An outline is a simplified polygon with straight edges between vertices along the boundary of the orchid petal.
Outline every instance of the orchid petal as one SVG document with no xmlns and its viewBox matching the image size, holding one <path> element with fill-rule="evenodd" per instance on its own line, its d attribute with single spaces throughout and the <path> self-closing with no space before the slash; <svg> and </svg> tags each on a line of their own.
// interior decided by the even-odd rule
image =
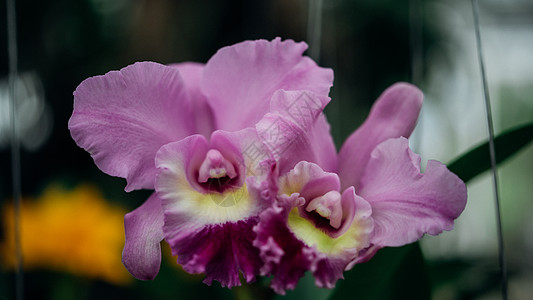
<svg viewBox="0 0 533 300">
<path fill-rule="evenodd" d="M 276 113 L 290 120 L 301 128 L 306 135 L 304 140 L 299 136 L 294 137 L 298 142 L 306 141 L 308 147 L 313 154 L 313 157 L 301 158 L 301 151 L 294 154 L 300 158 L 295 161 L 305 160 L 316 163 L 324 170 L 328 172 L 333 172 L 337 170 L 337 154 L 334 142 L 330 132 L 330 126 L 325 116 L 322 112 L 331 99 L 327 97 L 307 91 L 277 91 L 272 97 L 270 106 L 272 113 Z"/>
<path fill-rule="evenodd" d="M 184 88 L 184 84 L 177 69 L 150 62 L 144 62 L 131 65 L 119 71 L 113 71 L 102 76 L 98 76 L 87 79 L 80 84 L 74 93 L 74 110 L 69 122 L 69 128 L 72 136 L 78 145 L 89 152 L 100 169 L 109 175 L 122 177 L 127 179 L 126 191 L 143 188 L 152 189 L 156 170 L 153 159 L 158 149 L 168 142 L 181 139 L 194 131 L 194 121 Z"/>
<path fill-rule="evenodd" d="M 213 132 L 210 144 L 202 135 L 194 135 L 177 142 L 170 143 L 164 146 L 158 151 L 155 161 L 159 171 L 156 178 L 156 190 L 162 201 L 166 216 L 171 212 L 183 217 L 199 226 L 229 222 L 236 222 L 258 214 L 268 203 L 263 203 L 250 195 L 253 189 L 262 185 L 247 184 L 254 183 L 251 177 L 244 183 L 244 177 L 249 168 L 240 152 L 250 134 L 255 134 L 254 129 L 247 129 L 239 132 L 231 133 L 220 131 Z M 198 173 L 210 147 L 216 149 L 228 160 L 232 163 L 238 172 L 236 186 L 226 193 L 212 193 L 198 185 Z M 234 197 L 235 204 L 227 207 L 219 206 L 219 201 L 226 197 Z"/>
<path fill-rule="evenodd" d="M 294 194 L 290 197 L 282 196 L 274 206 L 264 211 L 260 216 L 260 222 L 253 228 L 257 235 L 254 244 L 260 251 L 260 256 L 264 263 L 260 273 L 265 276 L 273 275 L 271 286 L 277 293 L 284 294 L 286 289 L 294 289 L 298 281 L 306 271 L 311 271 L 315 277 L 317 286 L 332 288 L 337 280 L 343 278 L 343 272 L 348 264 L 356 258 L 359 251 L 369 246 L 369 237 L 373 227 L 370 205 L 362 198 L 355 195 L 354 188 L 349 188 L 343 194 L 343 207 L 354 209 L 344 217 L 341 234 L 332 237 L 314 226 L 307 220 L 297 215 L 302 201 Z"/>
<path fill-rule="evenodd" d="M 261 40 L 244 42 L 220 49 L 208 62 L 205 67 L 202 87 L 208 97 L 208 101 L 215 112 L 216 124 L 219 129 L 233 131 L 248 127 L 254 126 L 268 110 L 270 98 L 275 91 L 280 89 L 291 90 L 307 90 L 326 97 L 333 82 L 333 70 L 319 67 L 310 58 L 301 56 L 308 46 L 304 43 L 296 43 L 291 40 L 281 41 L 280 37 L 271 41 Z"/>
<path fill-rule="evenodd" d="M 306 247 L 303 242 L 295 238 L 289 229 L 286 224 L 290 207 L 280 207 L 276 205 L 263 212 L 260 216 L 260 222 L 253 229 L 257 236 L 253 245 L 259 249 L 261 258 L 265 263 L 261 270 L 261 275 L 267 276 L 271 274 L 274 275 L 271 282 L 271 286 L 278 294 L 285 294 L 285 290 L 295 288 L 298 281 L 309 268 L 313 258 L 308 253 L 301 251 Z"/>
<path fill-rule="evenodd" d="M 332 190 L 339 190 L 340 186 L 339 179 L 337 175 L 333 173 L 329 173 L 324 171 L 316 164 L 305 161 L 298 162 L 294 168 L 279 178 L 279 189 L 280 193 L 289 196 L 294 193 L 298 193 L 302 196 L 310 199 L 324 194 Z"/>
<path fill-rule="evenodd" d="M 346 140 L 339 153 L 339 174 L 343 188 L 354 186 L 357 192 L 359 186 L 361 177 L 372 152 L 375 147 L 382 142 L 390 138 L 405 137 L 409 137 L 415 126 L 421 107 L 423 100 L 423 95 L 421 91 L 413 85 L 405 83 L 397 83 L 388 88 L 379 98 L 373 106 L 367 120 Z"/>
<path fill-rule="evenodd" d="M 143 280 L 153 280 L 159 271 L 161 260 L 161 250 L 160 243 L 163 239 L 163 212 L 160 200 L 154 192 L 140 207 L 125 215 L 124 219 L 126 240 L 122 255 L 122 261 L 128 271 L 137 278 Z"/>
<path fill-rule="evenodd" d="M 416 241 L 425 233 L 436 235 L 443 231 L 452 229 L 454 220 L 460 215 L 466 204 L 467 193 L 465 184 L 444 165 L 437 161 L 429 161 L 424 173 L 420 174 L 420 157 L 410 150 L 406 138 L 388 139 L 376 147 L 372 154 L 362 179 L 359 194 L 372 205 L 373 217 L 375 224 L 374 232 L 370 242 L 378 246 L 399 246 Z"/>
<path fill-rule="evenodd" d="M 313 127 L 308 131 L 310 147 L 315 154 L 316 160 L 315 162 L 325 171 L 330 172 L 338 172 L 338 157 L 336 148 L 330 130 L 330 126 L 324 114 L 320 114 L 315 122 Z"/>
<path fill-rule="evenodd" d="M 156 164 L 159 170 L 156 180 L 156 191 L 161 199 L 164 212 L 164 220 L 163 231 L 165 239 L 170 246 L 174 255 L 178 255 L 178 261 L 188 273 L 206 273 L 205 284 L 211 284 L 212 280 L 219 280 L 222 286 L 232 287 L 240 284 L 239 271 L 248 283 L 254 280 L 261 266 L 259 251 L 252 244 L 255 235 L 251 228 L 257 224 L 259 213 L 272 204 L 270 185 L 251 177 L 244 179 L 247 173 L 258 170 L 250 170 L 249 160 L 243 157 L 242 150 L 253 140 L 260 145 L 254 129 L 250 128 L 232 133 L 217 131 L 212 134 L 210 143 L 202 135 L 196 135 L 162 146 L 156 156 Z M 237 180 L 226 189 L 221 189 L 214 192 L 208 189 L 203 189 L 197 184 L 199 171 L 207 160 L 209 164 L 211 159 L 216 162 L 231 163 Z M 270 176 L 258 174 L 257 178 L 264 178 L 268 181 Z M 214 149 L 217 157 L 209 157 L 210 151 Z"/>
<path fill-rule="evenodd" d="M 205 65 L 200 63 L 186 62 L 183 63 L 173 64 L 172 67 L 177 67 L 183 79 L 194 116 L 195 127 L 197 132 L 207 137 L 215 130 L 215 128 L 213 112 L 207 101 L 206 97 L 201 89 L 201 84 L 203 72 Z"/>
<path fill-rule="evenodd" d="M 345 267 L 355 259 L 360 251 L 370 245 L 370 235 L 373 229 L 372 210 L 368 202 L 355 194 L 354 187 L 347 188 L 341 195 L 339 191 L 340 185 L 338 176 L 334 173 L 325 172 L 316 164 L 302 161 L 280 178 L 278 200 L 273 206 L 265 210 L 260 216 L 260 222 L 253 228 L 257 235 L 254 244 L 260 251 L 260 256 L 264 263 L 261 271 L 261 275 L 274 275 L 270 285 L 277 293 L 284 294 L 286 289 L 293 289 L 301 276 L 308 270 L 312 272 L 319 287 L 333 287 L 336 281 L 341 278 Z"/>
<path fill-rule="evenodd" d="M 308 91 L 290 91 L 278 90 L 271 99 L 271 112 L 265 115 L 256 125 L 257 132 L 263 142 L 273 155 L 278 163 L 280 175 L 292 169 L 300 161 L 306 161 L 313 162 L 331 169 L 335 168 L 336 158 L 335 147 L 329 133 L 329 127 L 321 112 L 330 99 L 323 96 L 319 96 Z"/>
<path fill-rule="evenodd" d="M 229 287 L 240 286 L 239 271 L 241 271 L 247 283 L 253 282 L 261 266 L 261 261 L 259 257 L 259 250 L 251 244 L 255 236 L 252 229 L 257 223 L 257 218 L 252 218 L 242 221 L 199 227 L 184 226 L 180 228 L 175 228 L 176 234 L 171 237 L 173 254 L 178 255 L 178 263 L 182 265 L 185 270 L 191 273 L 206 273 L 205 283 L 210 285 L 214 279 L 218 281 L 224 286 Z M 174 222 L 174 218 L 168 217 L 166 222 Z"/>
<path fill-rule="evenodd" d="M 315 283 L 318 287 L 331 289 L 335 287 L 336 282 L 340 279 L 344 279 L 343 275 L 346 265 L 346 259 L 342 258 L 334 258 L 328 259 L 324 258 L 324 259 L 317 260 L 316 265 L 315 263 L 313 274 L 315 278 Z"/>
<path fill-rule="evenodd" d="M 383 247 L 372 244 L 370 246 L 360 251 L 355 259 L 347 265 L 345 269 L 346 271 L 350 270 L 357 264 L 363 263 L 368 261 Z"/>
</svg>

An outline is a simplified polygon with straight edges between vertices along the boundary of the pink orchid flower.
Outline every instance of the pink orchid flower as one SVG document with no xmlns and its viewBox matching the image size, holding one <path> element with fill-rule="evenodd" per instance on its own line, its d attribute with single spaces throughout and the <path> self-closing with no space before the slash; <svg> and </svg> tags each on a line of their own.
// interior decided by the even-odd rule
<svg viewBox="0 0 533 300">
<path fill-rule="evenodd" d="M 126 240 L 123 252 L 123 263 L 132 275 L 140 279 L 153 279 L 159 271 L 161 256 L 160 243 L 164 238 L 186 271 L 193 273 L 205 273 L 207 285 L 216 280 L 229 287 L 240 285 L 239 271 L 248 283 L 254 280 L 262 265 L 258 249 L 252 245 L 255 235 L 252 229 L 257 224 L 260 212 L 270 207 L 276 194 L 270 150 L 264 147 L 254 126 L 259 122 L 282 119 L 280 112 L 293 99 L 302 99 L 302 104 L 310 103 L 314 118 L 321 115 L 308 139 L 312 145 L 320 145 L 320 151 L 308 152 L 309 160 L 326 166 L 335 152 L 328 125 L 321 112 L 329 100 L 327 96 L 333 80 L 332 70 L 318 67 L 312 60 L 301 55 L 307 49 L 305 44 L 277 39 L 270 41 L 249 41 L 220 49 L 205 65 L 188 63 L 166 66 L 149 62 L 137 63 L 120 70 L 87 79 L 80 84 L 74 93 L 74 110 L 69 123 L 71 134 L 78 145 L 89 152 L 100 169 L 110 175 L 125 178 L 127 182 L 125 190 L 148 189 L 156 190 L 143 205 L 125 215 L 125 230 Z"/>
<path fill-rule="evenodd" d="M 276 157 L 280 171 L 278 196 L 275 204 L 260 215 L 261 220 L 253 230 L 258 234 L 253 244 L 259 248 L 264 264 L 261 269 L 261 275 L 274 275 L 270 285 L 277 292 L 283 294 L 286 289 L 294 289 L 298 280 L 308 270 L 312 271 L 317 286 L 332 288 L 337 280 L 343 277 L 343 272 L 352 268 L 355 264 L 367 261 L 382 247 L 404 245 L 418 240 L 425 234 L 437 235 L 444 230 L 451 230 L 455 219 L 461 214 L 466 204 L 467 193 L 465 184 L 438 161 L 430 160 L 424 173 L 420 169 L 420 157 L 411 151 L 407 139 L 415 127 L 423 99 L 422 93 L 414 86 L 404 83 L 398 83 L 387 89 L 375 103 L 366 121 L 345 142 L 338 155 L 325 159 L 328 163 L 301 160 L 301 149 L 311 149 L 316 146 L 305 136 L 298 138 L 296 145 Z M 258 130 L 268 148 L 273 149 L 279 148 L 278 142 L 269 140 Z M 305 133 L 306 129 L 302 128 L 298 133 Z M 303 122 L 310 128 L 315 125 Z"/>
</svg>

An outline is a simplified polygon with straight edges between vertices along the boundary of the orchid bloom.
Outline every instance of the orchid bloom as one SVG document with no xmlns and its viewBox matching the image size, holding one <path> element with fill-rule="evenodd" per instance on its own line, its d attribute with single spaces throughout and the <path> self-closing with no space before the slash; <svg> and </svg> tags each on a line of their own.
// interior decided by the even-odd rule
<svg viewBox="0 0 533 300">
<path fill-rule="evenodd" d="M 193 273 L 205 273 L 207 285 L 216 280 L 228 287 L 240 285 L 239 271 L 248 283 L 254 280 L 262 265 L 258 249 L 252 245 L 255 238 L 253 227 L 257 225 L 259 213 L 271 206 L 276 193 L 276 184 L 272 184 L 273 168 L 271 154 L 260 141 L 254 125 L 265 120 L 282 120 L 280 111 L 287 107 L 290 100 L 302 98 L 304 103 L 310 103 L 315 118 L 321 115 L 309 140 L 315 145 L 324 144 L 326 150 L 307 152 L 310 160 L 328 165 L 330 151 L 335 151 L 329 132 L 329 126 L 320 112 L 327 103 L 333 76 L 332 70 L 318 67 L 312 60 L 301 55 L 308 48 L 305 44 L 277 39 L 270 41 L 249 41 L 220 49 L 206 64 L 185 63 L 169 66 L 149 62 L 137 63 L 120 70 L 87 79 L 79 85 L 74 94 L 74 110 L 69 123 L 71 134 L 78 145 L 89 152 L 100 169 L 110 175 L 125 178 L 127 182 L 125 190 L 148 189 L 156 190 L 144 204 L 126 215 L 124 220 L 126 240 L 123 252 L 123 263 L 131 274 L 140 279 L 153 279 L 159 271 L 161 256 L 160 243 L 164 238 L 186 271 Z"/>
<path fill-rule="evenodd" d="M 413 130 L 423 101 L 423 94 L 411 84 L 398 83 L 386 90 L 376 102 L 364 124 L 347 139 L 339 153 L 324 161 L 338 163 L 334 168 L 317 160 L 303 161 L 296 149 L 314 148 L 313 143 L 299 137 L 299 147 L 294 147 L 277 157 L 280 171 L 278 196 L 275 205 L 263 212 L 254 230 L 258 234 L 254 244 L 259 248 L 264 264 L 261 270 L 261 275 L 273 275 L 271 286 L 278 294 L 294 288 L 299 278 L 308 270 L 312 272 L 318 286 L 331 288 L 346 270 L 371 258 L 380 248 L 388 246 L 401 246 L 419 240 L 425 233 L 435 235 L 453 228 L 453 222 L 465 208 L 467 195 L 465 184 L 438 161 L 430 160 L 424 173 L 420 169 L 420 157 L 411 151 L 407 139 Z M 273 150 L 280 146 L 263 137 L 263 141 Z"/>
</svg>

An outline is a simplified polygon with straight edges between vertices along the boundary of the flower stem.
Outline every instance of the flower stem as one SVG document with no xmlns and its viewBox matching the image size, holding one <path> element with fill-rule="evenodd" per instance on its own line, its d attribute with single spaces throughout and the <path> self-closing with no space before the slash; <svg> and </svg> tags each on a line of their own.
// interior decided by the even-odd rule
<svg viewBox="0 0 533 300">
<path fill-rule="evenodd" d="M 499 254 L 499 260 L 501 275 L 501 285 L 502 299 L 507 300 L 507 276 L 504 252 L 504 245 L 502 227 L 498 181 L 496 165 L 496 157 L 494 139 L 493 119 L 491 109 L 490 98 L 485 68 L 482 50 L 481 38 L 479 20 L 479 8 L 477 0 L 472 0 L 472 6 L 474 21 L 474 25 L 476 37 L 477 52 L 482 80 L 483 89 L 483 93 L 485 101 L 487 120 L 489 135 L 489 146 L 492 174 L 493 188 L 495 203 L 496 217 L 498 238 Z"/>
</svg>

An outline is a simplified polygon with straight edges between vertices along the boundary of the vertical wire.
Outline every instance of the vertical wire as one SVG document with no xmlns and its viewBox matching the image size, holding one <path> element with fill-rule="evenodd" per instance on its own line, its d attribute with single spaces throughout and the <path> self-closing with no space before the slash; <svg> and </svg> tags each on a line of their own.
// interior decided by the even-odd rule
<svg viewBox="0 0 533 300">
<path fill-rule="evenodd" d="M 421 2 L 420 0 L 409 0 L 409 45 L 411 57 L 411 70 L 410 79 L 413 84 L 421 88 L 423 69 L 423 14 Z M 417 129 L 413 132 L 414 138 L 413 149 L 420 152 L 422 145 L 423 127 L 421 118 L 418 119 Z"/>
<path fill-rule="evenodd" d="M 498 240 L 499 256 L 499 261 L 501 276 L 501 291 L 503 299 L 507 299 L 507 275 L 505 258 L 504 253 L 504 245 L 502 227 L 499 192 L 498 180 L 496 164 L 496 157 L 494 141 L 494 137 L 493 120 L 491 108 L 490 99 L 483 56 L 479 20 L 479 8 L 477 0 L 472 0 L 472 7 L 474 19 L 474 25 L 476 38 L 477 52 L 482 80 L 483 90 L 483 94 L 485 102 L 486 111 L 489 136 L 489 145 L 491 169 L 492 176 L 496 215 Z"/>
<path fill-rule="evenodd" d="M 321 48 L 322 21 L 323 7 L 323 0 L 308 0 L 308 13 L 306 38 L 309 44 L 309 55 L 315 62 L 319 63 Z M 342 98 L 338 96 L 335 101 L 331 101 L 327 107 L 328 111 L 329 122 L 334 125 L 339 125 L 332 128 L 341 128 L 341 113 L 340 111 Z M 337 85 L 335 91 L 335 95 L 341 95 L 339 91 L 339 85 Z M 333 23 L 331 26 L 335 26 Z M 337 51 L 333 51 L 334 54 Z"/>
<path fill-rule="evenodd" d="M 11 104 L 11 147 L 12 169 L 12 183 L 14 203 L 14 231 L 16 258 L 16 284 L 15 289 L 16 299 L 23 299 L 24 296 L 23 291 L 24 282 L 23 281 L 23 266 L 20 236 L 20 214 L 21 192 L 20 150 L 18 132 L 16 125 L 16 86 L 18 78 L 18 67 L 16 25 L 16 11 L 15 0 L 7 0 L 7 9 L 6 11 L 8 47 L 9 73 L 9 96 Z"/>
<path fill-rule="evenodd" d="M 309 56 L 317 62 L 319 61 L 321 42 L 322 16 L 322 12 L 323 0 L 309 0 L 308 9 L 307 35 L 307 39 L 309 43 Z"/>
</svg>

